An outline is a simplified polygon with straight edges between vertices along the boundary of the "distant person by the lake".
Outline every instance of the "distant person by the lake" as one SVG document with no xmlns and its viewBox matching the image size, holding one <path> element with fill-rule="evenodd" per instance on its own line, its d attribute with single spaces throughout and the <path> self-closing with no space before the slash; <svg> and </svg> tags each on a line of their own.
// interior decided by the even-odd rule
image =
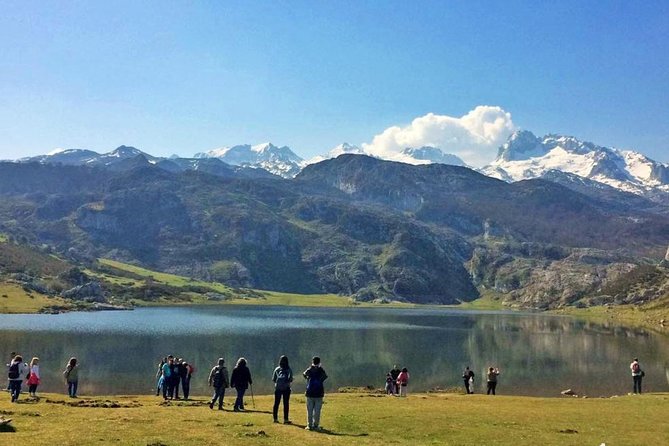
<svg viewBox="0 0 669 446">
<path fill-rule="evenodd" d="M 174 399 L 179 399 L 179 387 L 181 379 L 180 376 L 180 371 L 182 367 L 180 358 L 174 357 L 174 361 L 172 363 L 171 369 L 172 373 L 171 375 L 172 387 L 174 394 Z"/>
<path fill-rule="evenodd" d="M 390 373 L 387 373 L 386 375 L 385 390 L 387 395 L 391 395 L 391 397 L 394 393 L 395 385 L 392 377 Z"/>
<path fill-rule="evenodd" d="M 172 376 L 173 356 L 169 355 L 166 362 L 163 364 L 162 369 L 163 385 L 162 389 L 163 393 L 163 399 L 167 401 L 168 397 L 171 399 L 173 398 L 173 385 Z"/>
<path fill-rule="evenodd" d="M 19 398 L 23 380 L 26 376 L 28 372 L 28 365 L 23 362 L 23 357 L 20 355 L 16 355 L 10 363 L 8 369 L 8 377 L 11 400 L 12 403 L 16 402 Z"/>
<path fill-rule="evenodd" d="M 399 397 L 406 397 L 408 394 L 408 384 L 410 376 L 406 367 L 403 367 L 397 379 L 397 384 L 399 387 Z"/>
<path fill-rule="evenodd" d="M 497 378 L 500 373 L 499 369 L 491 366 L 488 370 L 487 375 L 487 395 L 496 395 Z"/>
<path fill-rule="evenodd" d="M 282 355 L 279 360 L 278 366 L 274 370 L 272 378 L 275 387 L 273 413 L 273 419 L 275 423 L 279 423 L 278 416 L 278 410 L 281 400 L 283 400 L 283 420 L 284 424 L 290 424 L 289 415 L 289 403 L 291 392 L 291 384 L 293 381 L 293 375 L 287 356 Z"/>
<path fill-rule="evenodd" d="M 164 357 L 158 365 L 157 370 L 155 377 L 156 379 L 156 396 L 159 396 L 163 390 L 163 389 L 165 385 L 165 380 L 163 374 L 163 367 L 164 365 L 167 361 L 167 357 Z"/>
<path fill-rule="evenodd" d="M 467 394 L 473 394 L 474 392 L 474 381 L 475 373 L 467 366 L 463 372 L 462 378 L 463 378 L 465 389 Z"/>
<path fill-rule="evenodd" d="M 9 359 L 10 360 L 6 363 L 7 371 L 8 372 L 9 372 L 9 368 L 14 359 L 18 354 L 17 352 L 11 352 Z M 10 381 L 8 378 L 7 384 L 6 391 L 10 391 Z"/>
<path fill-rule="evenodd" d="M 308 425 L 304 428 L 307 430 L 320 430 L 320 419 L 323 402 L 324 392 L 324 382 L 328 377 L 321 365 L 321 360 L 319 356 L 314 356 L 310 367 L 302 373 L 305 379 L 307 379 L 306 392 L 305 391 L 306 398 Z"/>
<path fill-rule="evenodd" d="M 244 395 L 250 384 L 252 384 L 252 377 L 245 358 L 240 357 L 232 371 L 230 382 L 231 387 L 236 388 L 237 396 L 233 409 L 235 412 L 245 410 L 244 403 Z"/>
<path fill-rule="evenodd" d="M 223 358 L 219 358 L 217 364 L 211 370 L 208 379 L 209 386 L 214 388 L 214 393 L 209 404 L 210 409 L 213 409 L 215 403 L 218 401 L 218 410 L 223 410 L 223 401 L 226 387 L 229 387 L 229 381 L 227 368 L 224 365 L 225 362 Z"/>
<path fill-rule="evenodd" d="M 27 379 L 27 383 L 29 387 L 29 395 L 36 398 L 36 390 L 40 383 L 39 362 L 39 357 L 33 357 L 30 363 L 29 368 Z"/>
<path fill-rule="evenodd" d="M 180 371 L 180 376 L 184 399 L 187 400 L 189 399 L 190 387 L 190 382 L 195 369 L 191 364 L 182 359 Z"/>
<path fill-rule="evenodd" d="M 638 358 L 634 358 L 630 365 L 630 369 L 632 373 L 633 381 L 633 393 L 642 394 L 642 380 L 645 375 L 645 373 L 642 369 L 640 364 Z"/>
<path fill-rule="evenodd" d="M 390 374 L 392 378 L 393 382 L 393 394 L 395 395 L 399 395 L 399 387 L 397 383 L 398 376 L 400 375 L 401 371 L 398 367 L 397 365 L 394 365 L 392 369 L 390 370 Z"/>
<path fill-rule="evenodd" d="M 73 356 L 68 362 L 67 366 L 63 373 L 68 387 L 68 394 L 70 398 L 77 398 L 78 381 L 79 367 L 77 359 Z"/>
</svg>

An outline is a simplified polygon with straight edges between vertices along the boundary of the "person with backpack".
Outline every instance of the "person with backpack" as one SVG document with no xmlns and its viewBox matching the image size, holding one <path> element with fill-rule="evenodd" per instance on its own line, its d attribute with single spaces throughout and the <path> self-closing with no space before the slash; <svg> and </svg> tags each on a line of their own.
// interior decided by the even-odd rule
<svg viewBox="0 0 669 446">
<path fill-rule="evenodd" d="M 634 358 L 630 365 L 630 369 L 632 373 L 633 381 L 633 393 L 642 394 L 642 380 L 645 375 L 645 373 L 641 368 L 638 358 Z"/>
<path fill-rule="evenodd" d="M 78 378 L 79 366 L 75 357 L 71 357 L 69 361 L 63 374 L 65 378 L 68 388 L 68 394 L 70 398 L 77 398 Z"/>
<path fill-rule="evenodd" d="M 223 402 L 225 390 L 229 385 L 228 373 L 227 369 L 224 365 L 225 362 L 223 358 L 219 358 L 216 366 L 211 369 L 208 379 L 209 386 L 214 388 L 214 393 L 209 404 L 211 410 L 218 399 L 218 410 L 223 410 Z"/>
<path fill-rule="evenodd" d="M 399 387 L 397 384 L 397 379 L 399 375 L 401 372 L 397 365 L 394 365 L 392 369 L 391 369 L 389 373 L 390 373 L 393 383 L 393 393 L 395 396 L 399 395 Z"/>
<path fill-rule="evenodd" d="M 9 372 L 9 368 L 12 363 L 14 359 L 18 354 L 17 352 L 11 352 L 8 363 L 6 363 L 7 372 Z M 10 381 L 8 378 L 6 390 L 8 393 L 10 390 Z"/>
<path fill-rule="evenodd" d="M 408 384 L 410 376 L 409 375 L 408 370 L 405 366 L 398 376 L 397 381 L 397 385 L 399 388 L 399 397 L 406 397 L 408 393 Z"/>
<path fill-rule="evenodd" d="M 233 409 L 236 412 L 245 410 L 243 398 L 246 391 L 252 383 L 252 377 L 245 358 L 240 357 L 232 371 L 230 382 L 230 386 L 235 388 L 237 392 L 237 397 Z"/>
<path fill-rule="evenodd" d="M 16 402 L 19 398 L 23 379 L 27 374 L 28 368 L 27 364 L 23 363 L 23 359 L 21 355 L 16 355 L 10 363 L 8 369 L 8 377 L 11 400 L 12 403 Z"/>
<path fill-rule="evenodd" d="M 29 387 L 29 395 L 36 398 L 36 392 L 37 388 L 40 383 L 39 366 L 39 358 L 33 357 L 30 363 L 28 373 L 27 379 L 27 383 Z"/>
<path fill-rule="evenodd" d="M 487 395 L 496 395 L 497 377 L 500 373 L 499 369 L 491 366 L 488 370 L 487 377 L 486 375 L 487 381 Z"/>
<path fill-rule="evenodd" d="M 282 398 L 283 400 L 283 420 L 284 424 L 290 424 L 289 415 L 289 401 L 291 393 L 291 384 L 293 380 L 293 375 L 287 356 L 283 355 L 279 358 L 279 363 L 273 373 L 272 380 L 275 385 L 275 397 L 273 409 L 273 419 L 275 423 L 279 423 L 278 416 L 278 409 Z"/>
<path fill-rule="evenodd" d="M 472 394 L 475 392 L 473 391 L 474 387 L 473 385 L 475 373 L 468 367 L 466 367 L 463 373 L 462 377 L 464 381 L 464 383 L 465 389 L 467 394 Z"/>
<path fill-rule="evenodd" d="M 311 430 L 320 431 L 320 417 L 324 394 L 324 382 L 328 377 L 325 371 L 321 366 L 321 360 L 319 356 L 314 356 L 310 367 L 302 373 L 307 380 L 306 391 L 306 398 L 308 425 L 304 429 Z"/>
</svg>

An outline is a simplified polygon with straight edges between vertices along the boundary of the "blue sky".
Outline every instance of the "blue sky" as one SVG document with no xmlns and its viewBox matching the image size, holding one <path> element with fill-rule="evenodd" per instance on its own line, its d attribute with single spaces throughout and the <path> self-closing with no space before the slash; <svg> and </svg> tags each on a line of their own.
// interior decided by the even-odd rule
<svg viewBox="0 0 669 446">
<path fill-rule="evenodd" d="M 0 17 L 0 160 L 43 153 L 58 147 L 110 150 L 121 144 L 133 145 L 154 155 L 188 155 L 226 145 L 269 141 L 290 146 L 304 158 L 325 152 L 341 142 L 368 143 L 390 126 L 403 126 L 428 113 L 460 118 L 481 105 L 497 106 L 511 115 L 514 125 L 540 134 L 551 132 L 572 135 L 604 145 L 637 149 L 660 161 L 669 162 L 669 2 L 639 1 L 488 2 L 370 1 L 237 1 L 170 2 L 102 1 L 35 2 L 3 1 Z"/>
</svg>

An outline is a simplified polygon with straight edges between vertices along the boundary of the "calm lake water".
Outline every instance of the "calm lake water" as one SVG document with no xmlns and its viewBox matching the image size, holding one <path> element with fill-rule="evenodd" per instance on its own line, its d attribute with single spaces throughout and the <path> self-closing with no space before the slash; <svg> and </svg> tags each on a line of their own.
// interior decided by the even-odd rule
<svg viewBox="0 0 669 446">
<path fill-rule="evenodd" d="M 643 330 L 585 322 L 566 317 L 500 312 L 473 312 L 437 309 L 252 307 L 248 306 L 152 308 L 121 312 L 73 313 L 54 315 L 0 315 L 0 353 L 7 358 L 12 350 L 21 352 L 26 360 L 33 356 L 41 357 L 42 391 L 65 391 L 61 373 L 70 355 L 80 359 L 80 395 L 149 393 L 154 389 L 156 365 L 161 357 L 171 353 L 183 357 L 197 367 L 192 383 L 192 395 L 209 393 L 206 383 L 208 372 L 218 357 L 223 356 L 230 370 L 239 356 L 247 357 L 253 376 L 255 393 L 270 393 L 271 375 L 281 353 L 287 355 L 297 376 L 307 367 L 312 356 L 319 354 L 329 375 L 327 389 L 332 391 L 342 386 L 384 385 L 386 372 L 395 364 L 407 367 L 411 375 L 410 390 L 418 391 L 437 387 L 461 386 L 461 370 L 469 364 L 477 374 L 476 392 L 482 392 L 485 367 L 492 365 L 500 367 L 498 394 L 556 396 L 566 387 L 590 396 L 621 394 L 631 391 L 629 364 L 633 356 L 638 356 L 646 373 L 644 391 L 669 391 L 669 338 Z M 298 376 L 293 392 L 303 392 L 305 383 Z"/>
</svg>

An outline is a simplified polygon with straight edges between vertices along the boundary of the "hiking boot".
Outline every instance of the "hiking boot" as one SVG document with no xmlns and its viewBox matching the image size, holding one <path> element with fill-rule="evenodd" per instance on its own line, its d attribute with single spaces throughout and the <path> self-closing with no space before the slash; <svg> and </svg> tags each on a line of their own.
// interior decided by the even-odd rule
<svg viewBox="0 0 669 446">
<path fill-rule="evenodd" d="M 210 402 L 209 404 L 209 408 L 213 410 L 213 402 Z"/>
<path fill-rule="evenodd" d="M 274 418 L 273 421 L 275 423 L 279 423 L 279 420 L 276 418 Z"/>
<path fill-rule="evenodd" d="M 223 411 L 224 410 L 222 406 L 220 406 L 219 405 L 218 410 Z"/>
<path fill-rule="evenodd" d="M 286 419 L 283 421 L 283 424 L 292 424 L 292 422 L 290 420 Z"/>
<path fill-rule="evenodd" d="M 240 412 L 240 409 L 238 407 L 234 407 L 233 410 L 235 412 Z"/>
<path fill-rule="evenodd" d="M 306 425 L 305 430 L 311 430 L 314 429 L 310 426 L 307 426 Z"/>
</svg>

